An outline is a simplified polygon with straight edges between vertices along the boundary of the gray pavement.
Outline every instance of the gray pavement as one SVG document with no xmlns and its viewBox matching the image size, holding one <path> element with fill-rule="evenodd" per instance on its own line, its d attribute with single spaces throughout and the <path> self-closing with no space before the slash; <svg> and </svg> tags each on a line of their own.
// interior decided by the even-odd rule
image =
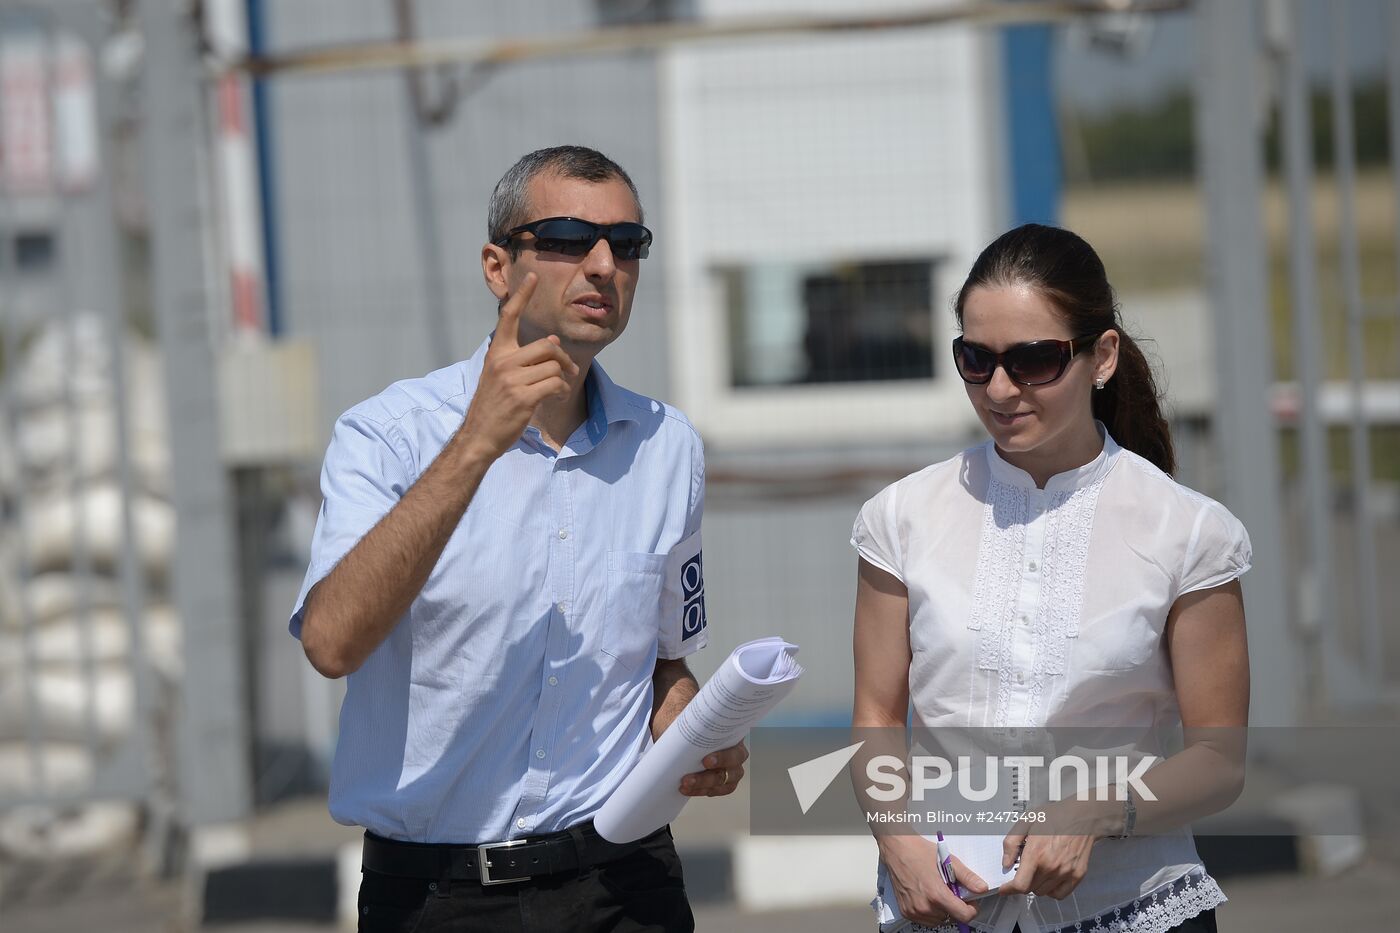
<svg viewBox="0 0 1400 933">
<path fill-rule="evenodd" d="M 1217 911 L 1222 931 L 1285 933 L 1312 933 L 1320 929 L 1380 931 L 1394 928 L 1395 918 L 1400 915 L 1400 865 L 1371 859 L 1339 877 L 1323 879 L 1297 875 L 1279 875 L 1227 878 L 1222 884 L 1231 900 Z M 115 872 L 97 880 L 55 873 L 53 877 L 31 880 L 27 894 L 0 907 L 0 932 L 20 933 L 190 933 L 178 920 L 178 896 L 174 885 L 122 882 Z M 732 933 L 842 933 L 873 930 L 869 910 L 858 906 L 816 908 L 812 910 L 746 913 L 733 906 L 705 906 L 696 910 L 698 930 Z M 201 933 L 336 933 L 335 925 L 257 923 L 206 927 Z"/>
<path fill-rule="evenodd" d="M 0 862 L 0 933 L 197 933 L 181 919 L 182 894 L 177 882 L 155 882 L 140 875 L 137 858 L 130 851 L 114 851 L 98 857 L 56 864 Z M 1300 874 L 1224 876 L 1221 883 L 1231 900 L 1217 911 L 1222 931 L 1310 933 L 1319 929 L 1392 931 L 1400 914 L 1400 861 L 1393 847 L 1373 846 L 1367 861 L 1337 877 L 1323 878 Z M 754 913 L 723 902 L 696 905 L 697 930 L 739 933 L 841 933 L 874 930 L 869 909 L 859 905 Z M 254 848 L 265 855 L 293 857 L 323 853 L 360 836 L 356 829 L 338 826 L 327 818 L 324 799 L 307 798 L 262 812 L 249 828 Z M 700 801 L 687 808 L 675 824 L 676 838 L 695 853 L 747 831 L 749 812 L 746 792 L 732 798 Z M 271 922 L 205 926 L 199 933 L 336 933 L 335 925 Z"/>
</svg>

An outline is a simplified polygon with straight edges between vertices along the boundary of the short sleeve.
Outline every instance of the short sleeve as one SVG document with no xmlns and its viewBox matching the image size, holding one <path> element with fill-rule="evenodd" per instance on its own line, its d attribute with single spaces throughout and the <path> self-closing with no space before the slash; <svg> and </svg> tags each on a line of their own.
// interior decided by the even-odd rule
<svg viewBox="0 0 1400 933">
<path fill-rule="evenodd" d="M 1189 539 L 1177 596 L 1195 591 L 1216 587 L 1238 578 L 1251 568 L 1252 549 L 1249 537 L 1244 525 L 1222 506 L 1212 501 L 1207 501 L 1196 516 L 1193 530 Z"/>
<path fill-rule="evenodd" d="M 905 582 L 902 566 L 903 562 L 898 531 L 897 510 L 898 483 L 887 487 L 863 505 L 854 523 L 851 540 L 852 545 L 863 559 Z"/>
<path fill-rule="evenodd" d="M 662 599 L 662 614 L 658 635 L 658 658 L 673 660 L 682 658 L 704 648 L 708 642 L 708 623 L 705 602 L 701 529 L 705 488 L 703 447 L 697 437 L 692 449 L 689 506 L 686 525 L 686 538 L 673 548 L 667 557 Z"/>
<path fill-rule="evenodd" d="M 698 533 L 701 527 L 705 497 L 705 461 L 703 444 L 697 435 L 691 448 L 691 468 L 689 506 L 686 525 L 686 536 Z"/>
<path fill-rule="evenodd" d="M 391 426 L 357 414 L 353 410 L 337 420 L 321 471 L 322 502 L 312 542 L 310 562 L 289 623 L 289 630 L 294 637 L 300 638 L 304 603 L 308 593 L 401 498 L 413 481 L 400 437 Z"/>
</svg>

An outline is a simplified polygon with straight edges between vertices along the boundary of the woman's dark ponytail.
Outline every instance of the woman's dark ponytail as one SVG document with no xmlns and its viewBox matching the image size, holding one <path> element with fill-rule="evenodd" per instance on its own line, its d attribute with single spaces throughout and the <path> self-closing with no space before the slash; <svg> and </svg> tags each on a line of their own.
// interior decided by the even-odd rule
<svg viewBox="0 0 1400 933">
<path fill-rule="evenodd" d="M 1140 455 L 1170 475 L 1175 473 L 1175 456 L 1169 425 L 1161 411 L 1161 398 L 1149 362 L 1136 342 L 1119 325 L 1119 346 L 1116 372 L 1102 390 L 1095 389 L 1092 396 L 1094 417 L 1105 424 L 1111 436 L 1123 447 Z"/>
<path fill-rule="evenodd" d="M 1093 414 L 1123 448 L 1133 451 L 1169 474 L 1175 473 L 1175 456 L 1169 426 L 1161 411 L 1161 397 L 1150 364 L 1138 345 L 1123 328 L 1115 297 L 1100 258 L 1086 241 L 1065 229 L 1037 224 L 1027 224 L 1006 232 L 982 251 L 955 299 L 955 315 L 961 328 L 966 297 L 976 288 L 1027 285 L 1041 292 L 1067 320 L 1075 334 L 1092 334 L 1114 329 L 1120 336 L 1117 370 L 1104 389 L 1093 391 Z"/>
</svg>

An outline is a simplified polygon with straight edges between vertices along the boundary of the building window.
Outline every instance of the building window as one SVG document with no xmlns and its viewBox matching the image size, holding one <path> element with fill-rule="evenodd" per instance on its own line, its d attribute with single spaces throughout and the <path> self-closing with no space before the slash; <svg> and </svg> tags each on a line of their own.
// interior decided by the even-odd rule
<svg viewBox="0 0 1400 933">
<path fill-rule="evenodd" d="M 15 233 L 12 242 L 13 267 L 21 274 L 33 274 L 47 272 L 53 267 L 56 257 L 56 244 L 52 234 L 45 231 L 27 231 Z"/>
<path fill-rule="evenodd" d="M 737 388 L 810 384 L 932 379 L 936 372 L 932 344 L 935 261 L 928 258 L 917 260 L 772 264 L 718 268 L 727 312 L 730 369 L 729 384 Z"/>
<path fill-rule="evenodd" d="M 695 0 L 596 0 L 599 24 L 606 27 L 690 20 L 695 19 Z"/>
</svg>

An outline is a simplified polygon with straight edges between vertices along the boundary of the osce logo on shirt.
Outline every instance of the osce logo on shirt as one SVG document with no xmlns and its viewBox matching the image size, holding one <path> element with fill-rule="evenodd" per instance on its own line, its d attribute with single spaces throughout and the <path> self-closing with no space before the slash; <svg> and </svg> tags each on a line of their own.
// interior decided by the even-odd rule
<svg viewBox="0 0 1400 933">
<path fill-rule="evenodd" d="M 707 623 L 704 599 L 702 552 L 695 555 L 681 567 L 681 584 L 683 608 L 682 618 L 683 622 L 682 642 L 704 630 Z"/>
</svg>

